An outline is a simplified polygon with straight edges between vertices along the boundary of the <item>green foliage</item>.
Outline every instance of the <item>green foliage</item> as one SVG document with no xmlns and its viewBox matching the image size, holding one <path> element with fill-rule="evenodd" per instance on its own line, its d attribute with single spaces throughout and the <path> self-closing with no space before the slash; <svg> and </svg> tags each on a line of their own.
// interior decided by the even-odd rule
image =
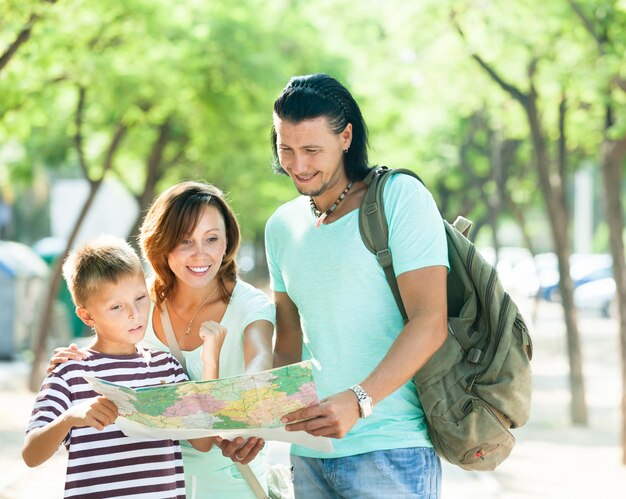
<svg viewBox="0 0 626 499">
<path fill-rule="evenodd" d="M 432 189 L 448 219 L 461 212 L 480 221 L 490 210 L 484 201 L 497 194 L 492 157 L 496 140 L 520 143 L 507 162 L 504 183 L 514 202 L 524 209 L 540 206 L 527 122 L 519 104 L 490 79 L 469 56 L 478 52 L 504 79 L 524 93 L 530 90 L 528 70 L 533 60 L 538 60 L 534 81 L 551 157 L 557 157 L 559 99 L 567 95 L 566 129 L 570 171 L 583 163 L 598 163 L 599 148 L 606 134 L 615 138 L 626 134 L 626 93 L 614 83 L 626 80 L 626 9 L 620 0 L 577 1 L 593 29 L 593 35 L 568 2 L 455 0 L 408 2 L 400 0 L 297 0 L 244 0 L 236 2 L 141 0 L 5 0 L 0 3 L 0 54 L 33 19 L 31 35 L 0 73 L 0 173 L 4 199 L 16 199 L 34 183 L 36 170 L 47 172 L 37 180 L 83 176 L 75 145 L 78 88 L 85 88 L 85 106 L 81 129 L 89 176 L 99 176 L 114 134 L 121 125 L 127 129 L 113 159 L 113 172 L 138 198 L 146 188 L 147 168 L 163 128 L 167 129 L 156 177 L 156 193 L 182 179 L 203 178 L 226 191 L 242 221 L 245 239 L 260 242 L 266 219 L 280 203 L 296 195 L 289 179 L 271 174 L 269 136 L 272 102 L 291 75 L 323 71 L 338 77 L 355 93 L 370 129 L 371 163 L 415 169 Z M 613 122 L 608 130 L 604 127 L 607 105 L 611 105 Z M 461 40 L 452 18 L 462 26 L 467 42 Z M 467 188 L 478 181 L 481 188 Z"/>
</svg>

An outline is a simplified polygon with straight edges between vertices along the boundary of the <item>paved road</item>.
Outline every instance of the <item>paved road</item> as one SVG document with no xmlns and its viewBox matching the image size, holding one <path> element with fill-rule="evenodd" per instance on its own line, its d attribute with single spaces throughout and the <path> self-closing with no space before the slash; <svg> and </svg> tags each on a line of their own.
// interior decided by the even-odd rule
<svg viewBox="0 0 626 499">
<path fill-rule="evenodd" d="M 482 499 L 589 499 L 623 499 L 626 495 L 626 468 L 620 465 L 619 429 L 620 371 L 616 322 L 596 317 L 580 316 L 587 389 L 586 393 L 590 411 L 590 427 L 577 429 L 569 424 L 568 366 L 561 312 L 557 305 L 542 303 L 538 313 L 538 324 L 531 328 L 535 353 L 533 361 L 533 406 L 531 420 L 527 426 L 514 432 L 517 444 L 510 458 L 493 473 L 468 473 L 444 463 L 443 499 L 465 499 L 475 497 Z M 24 426 L 28 418 L 34 396 L 25 389 L 29 366 L 22 362 L 0 363 L 0 470 L 0 499 L 36 498 L 45 499 L 62 497 L 65 458 L 62 450 L 39 468 L 29 469 L 22 463 L 20 455 Z M 270 459 L 275 462 L 284 462 L 289 458 L 284 444 L 271 444 Z M 521 302 L 522 309 L 528 308 L 528 304 Z"/>
</svg>

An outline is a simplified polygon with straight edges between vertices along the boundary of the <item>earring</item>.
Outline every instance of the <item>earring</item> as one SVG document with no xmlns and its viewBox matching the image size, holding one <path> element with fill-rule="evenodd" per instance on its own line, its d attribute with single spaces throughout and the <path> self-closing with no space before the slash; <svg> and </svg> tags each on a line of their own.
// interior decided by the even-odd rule
<svg viewBox="0 0 626 499">
<path fill-rule="evenodd" d="M 346 154 L 348 153 L 349 149 L 350 148 L 347 148 L 343 150 L 343 153 Z"/>
</svg>

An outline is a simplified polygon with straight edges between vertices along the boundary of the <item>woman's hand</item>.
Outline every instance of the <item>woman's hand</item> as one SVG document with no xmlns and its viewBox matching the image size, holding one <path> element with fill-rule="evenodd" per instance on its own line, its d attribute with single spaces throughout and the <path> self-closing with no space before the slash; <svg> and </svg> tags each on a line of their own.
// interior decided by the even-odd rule
<svg viewBox="0 0 626 499">
<path fill-rule="evenodd" d="M 71 360 L 83 360 L 89 357 L 90 353 L 86 350 L 80 349 L 74 342 L 68 346 L 56 348 L 53 353 L 46 371 L 49 375 L 57 365 L 65 363 Z"/>
<path fill-rule="evenodd" d="M 244 442 L 243 438 L 239 437 L 233 440 L 224 439 L 218 436 L 216 439 L 216 444 L 222 451 L 223 456 L 229 458 L 235 463 L 246 464 L 250 463 L 264 447 L 265 443 L 263 439 L 254 437 L 250 437 L 247 441 Z"/>
<path fill-rule="evenodd" d="M 219 355 L 228 330 L 219 323 L 212 321 L 207 321 L 202 323 L 199 332 L 200 337 L 203 341 L 203 345 L 201 354 L 201 358 L 203 366 L 203 380 L 216 379 L 219 375 Z"/>
</svg>

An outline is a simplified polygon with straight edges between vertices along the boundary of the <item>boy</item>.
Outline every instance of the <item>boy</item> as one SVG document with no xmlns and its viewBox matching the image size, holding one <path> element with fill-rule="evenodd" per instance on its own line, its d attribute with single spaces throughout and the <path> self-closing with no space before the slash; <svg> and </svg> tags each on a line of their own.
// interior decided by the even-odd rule
<svg viewBox="0 0 626 499">
<path fill-rule="evenodd" d="M 159 498 L 185 497 L 185 489 L 182 458 L 178 440 L 145 440 L 126 437 L 114 423 L 118 415 L 117 407 L 110 401 L 94 392 L 83 376 L 92 376 L 133 388 L 186 381 L 187 377 L 180 365 L 169 353 L 146 350 L 136 345 L 142 340 L 149 322 L 151 306 L 140 261 L 133 249 L 124 240 L 104 236 L 84 245 L 73 252 L 64 263 L 63 273 L 76 306 L 76 315 L 96 332 L 88 348 L 90 355 L 87 359 L 68 362 L 57 366 L 45 380 L 39 393 L 28 425 L 22 456 L 28 466 L 37 466 L 51 457 L 62 442 L 69 451 L 64 497 L 103 497 L 126 496 Z M 213 439 L 205 438 L 190 442 L 199 450 L 210 450 Z"/>
</svg>

